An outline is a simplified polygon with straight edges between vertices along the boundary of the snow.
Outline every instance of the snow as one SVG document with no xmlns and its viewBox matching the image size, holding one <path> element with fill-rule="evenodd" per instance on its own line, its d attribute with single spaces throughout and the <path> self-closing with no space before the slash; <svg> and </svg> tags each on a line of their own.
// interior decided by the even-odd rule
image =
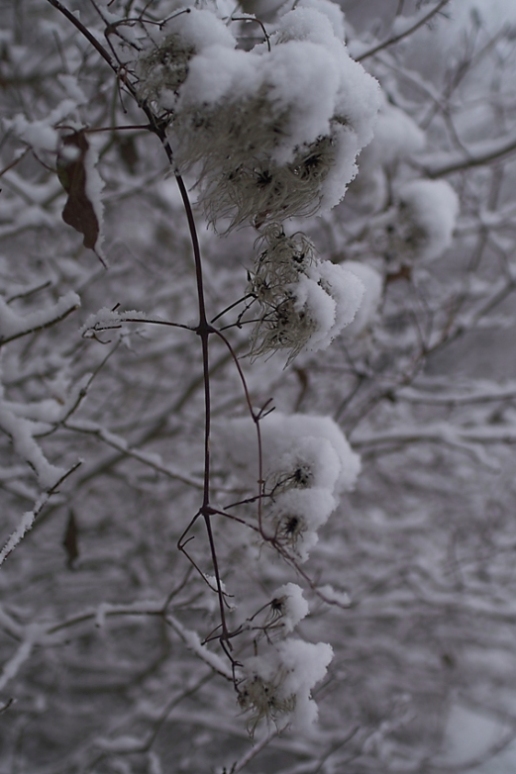
<svg viewBox="0 0 516 774">
<path fill-rule="evenodd" d="M 410 161 L 413 155 L 421 152 L 426 143 L 426 135 L 406 112 L 388 102 L 385 96 L 382 96 L 380 111 L 375 126 L 373 139 L 361 153 L 360 158 L 358 180 L 352 188 L 356 202 L 362 207 L 368 199 L 373 210 L 380 211 L 389 204 L 392 193 L 390 180 L 393 174 L 400 171 L 396 168 L 406 161 Z"/>
<path fill-rule="evenodd" d="M 397 196 L 399 207 L 405 208 L 405 215 L 418 231 L 422 232 L 421 256 L 429 260 L 438 258 L 451 244 L 459 208 L 458 196 L 450 185 L 445 181 L 440 180 L 436 181 L 420 179 L 405 183 L 399 188 Z"/>
<path fill-rule="evenodd" d="M 30 121 L 24 116 L 19 114 L 12 119 L 4 119 L 4 123 L 5 127 L 13 131 L 16 136 L 29 145 L 37 151 L 56 151 L 59 138 L 58 132 L 54 128 L 72 113 L 76 109 L 77 104 L 76 100 L 67 98 L 51 111 L 45 119 Z"/>
<path fill-rule="evenodd" d="M 302 589 L 296 584 L 292 583 L 288 583 L 278 588 L 274 593 L 274 599 L 281 601 L 281 608 L 282 616 L 281 621 L 286 633 L 291 633 L 300 621 L 306 617 L 309 611 L 309 607 L 308 603 L 303 596 Z"/>
<path fill-rule="evenodd" d="M 260 242 L 264 249 L 259 252 L 255 270 L 249 284 L 249 293 L 255 297 L 261 308 L 261 315 L 254 329 L 252 351 L 253 358 L 278 350 L 289 350 L 289 363 L 300 353 L 326 349 L 337 335 L 354 319 L 363 295 L 363 285 L 358 277 L 341 266 L 317 259 L 314 244 L 300 231 L 289 237 L 278 226 L 270 226 Z"/>
<path fill-rule="evenodd" d="M 335 3 L 328 0 L 300 0 L 296 5 L 296 9 L 300 10 L 306 8 L 314 9 L 323 15 L 327 17 L 331 24 L 334 36 L 340 41 L 344 41 L 345 36 L 344 15 L 340 7 Z"/>
<path fill-rule="evenodd" d="M 177 100 L 177 91 L 184 81 L 192 66 L 192 57 L 201 55 L 204 50 L 210 48 L 235 49 L 236 42 L 229 29 L 211 10 L 206 9 L 188 8 L 188 12 L 176 14 L 161 28 L 146 30 L 151 39 L 143 41 L 144 47 L 137 64 L 137 72 L 139 79 L 137 90 L 141 98 L 155 100 L 162 107 L 172 110 Z"/>
<path fill-rule="evenodd" d="M 171 31 L 181 36 L 198 51 L 202 50 L 210 46 L 217 45 L 231 49 L 236 46 L 236 41 L 228 26 L 210 10 L 189 7 L 189 12 L 175 17 L 168 22 L 164 29 L 167 33 Z"/>
<path fill-rule="evenodd" d="M 122 318 L 119 312 L 106 307 L 103 307 L 93 314 L 89 315 L 79 332 L 82 336 L 87 337 L 93 336 L 94 332 L 100 330 L 108 330 L 120 328 L 122 323 Z M 135 310 L 135 315 L 138 314 Z"/>
<path fill-rule="evenodd" d="M 185 628 L 176 617 L 169 613 L 166 616 L 167 623 L 174 629 L 186 646 L 196 654 L 203 661 L 214 670 L 231 681 L 233 680 L 233 674 L 226 664 L 226 662 L 215 653 L 209 650 L 206 646 L 202 644 L 199 635 L 195 631 Z"/>
<path fill-rule="evenodd" d="M 372 324 L 376 316 L 382 298 L 383 290 L 383 280 L 380 274 L 372 267 L 366 263 L 348 260 L 342 265 L 344 269 L 356 276 L 361 282 L 364 288 L 364 292 L 362 300 L 355 317 L 346 329 L 345 335 L 350 338 L 358 336 Z"/>
<path fill-rule="evenodd" d="M 352 489 L 360 472 L 360 459 L 352 450 L 338 425 L 329 417 L 300 414 L 287 415 L 275 410 L 260 422 L 262 439 L 265 474 L 269 476 L 276 475 L 281 471 L 280 461 L 286 454 L 294 456 L 298 448 L 302 451 L 305 442 L 322 445 L 332 450 L 333 462 L 338 471 L 333 490 L 338 493 Z M 225 448 L 236 469 L 247 472 L 247 476 L 251 481 L 256 479 L 257 462 L 256 434 L 253 422 L 248 418 L 241 418 L 228 421 L 220 430 L 221 437 L 225 442 Z"/>
<path fill-rule="evenodd" d="M 426 143 L 426 135 L 406 112 L 391 104 L 384 98 L 375 127 L 373 140 L 364 151 L 361 157 L 361 172 L 364 167 L 373 168 L 380 165 L 384 167 L 389 166 L 418 152 L 422 151 Z"/>
<path fill-rule="evenodd" d="M 41 448 L 34 439 L 33 434 L 37 429 L 37 425 L 30 421 L 16 415 L 4 400 L 0 400 L 0 428 L 11 437 L 15 452 L 31 466 L 35 471 L 41 486 L 46 489 L 52 489 L 66 473 L 65 469 L 55 466 L 48 462 Z"/>
<path fill-rule="evenodd" d="M 32 527 L 38 511 L 38 505 L 37 503 L 34 510 L 23 514 L 18 525 L 14 531 L 10 536 L 0 551 L 0 567 L 7 558 L 30 530 Z"/>
<path fill-rule="evenodd" d="M 280 644 L 278 648 L 282 659 L 283 667 L 288 671 L 281 692 L 297 697 L 292 718 L 292 726 L 297 731 L 306 731 L 310 732 L 310 728 L 317 719 L 317 706 L 311 697 L 311 689 L 325 677 L 327 668 L 333 657 L 333 651 L 330 645 L 322 642 L 315 644 L 296 639 L 288 639 Z"/>
<path fill-rule="evenodd" d="M 311 329 L 308 341 L 304 348 L 314 351 L 325 348 L 332 341 L 331 332 L 335 324 L 336 306 L 335 302 L 331 297 L 317 282 L 310 278 L 302 275 L 296 284 L 286 289 L 291 291 L 295 299 L 294 307 L 298 315 L 304 314 L 310 322 Z"/>
<path fill-rule="evenodd" d="M 139 751 L 145 748 L 146 741 L 129 735 L 121 735 L 111 739 L 99 737 L 94 744 L 101 750 L 113 754 L 117 753 L 124 754 Z"/>
<path fill-rule="evenodd" d="M 343 329 L 351 324 L 360 310 L 364 297 L 365 287 L 360 274 L 348 270 L 349 266 L 334 264 L 328 261 L 320 262 L 317 268 L 319 280 L 335 302 L 335 322 L 331 334 L 334 339 Z"/>
<path fill-rule="evenodd" d="M 351 606 L 351 600 L 349 594 L 346 592 L 336 590 L 331 584 L 326 584 L 317 588 L 317 592 L 329 603 L 334 603 L 342 607 L 347 608 Z"/>
<path fill-rule="evenodd" d="M 338 493 L 353 488 L 360 469 L 360 459 L 351 449 L 340 429 L 331 418 L 295 414 L 289 416 L 273 411 L 260 422 L 263 456 L 263 470 L 267 491 L 271 492 L 271 502 L 266 504 L 263 517 L 264 529 L 269 537 L 274 536 L 302 561 L 306 561 L 310 551 L 317 542 L 317 531 L 327 520 L 336 507 Z M 248 418 L 232 420 L 219 430 L 224 449 L 235 469 L 251 487 L 256 480 L 258 467 L 255 426 Z"/>
<path fill-rule="evenodd" d="M 232 50 L 220 45 L 212 45 L 194 57 L 189 64 L 188 77 L 181 91 L 181 96 L 178 105 L 178 112 L 199 105 L 210 107 L 231 93 L 233 100 L 249 97 L 258 87 L 259 81 L 257 72 L 259 60 L 256 55 L 239 50 Z"/>
<path fill-rule="evenodd" d="M 62 73 L 57 76 L 58 80 L 63 87 L 68 97 L 78 105 L 86 104 L 88 100 L 83 90 L 80 86 L 76 77 L 69 74 Z"/>
<path fill-rule="evenodd" d="M 312 549 L 318 542 L 317 530 L 325 523 L 337 506 L 337 502 L 333 495 L 327 489 L 319 487 L 312 487 L 308 489 L 291 489 L 276 496 L 273 504 L 265 515 L 265 522 L 272 522 L 272 531 L 303 563 L 307 560 Z M 296 519 L 295 526 L 290 527 L 292 518 Z"/>
</svg>

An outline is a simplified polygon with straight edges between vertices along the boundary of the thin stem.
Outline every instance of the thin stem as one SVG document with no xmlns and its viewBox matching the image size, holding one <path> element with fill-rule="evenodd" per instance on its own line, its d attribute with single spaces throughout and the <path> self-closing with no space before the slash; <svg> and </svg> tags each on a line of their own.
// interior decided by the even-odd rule
<svg viewBox="0 0 516 774">
<path fill-rule="evenodd" d="M 249 298 L 255 298 L 254 293 L 249 293 L 244 296 L 231 304 L 224 309 L 215 316 L 211 321 L 212 324 L 222 317 L 228 312 L 245 301 Z"/>
<path fill-rule="evenodd" d="M 404 31 L 391 37 L 375 46 L 356 58 L 356 61 L 361 61 L 372 56 L 382 50 L 396 43 L 415 32 L 418 29 L 423 26 L 446 5 L 447 5 L 450 0 L 440 0 L 442 1 L 420 20 Z"/>
<path fill-rule="evenodd" d="M 261 27 L 263 33 L 266 41 L 269 53 L 271 52 L 271 48 L 270 37 L 267 31 L 263 22 L 255 17 L 254 18 L 245 16 L 246 17 L 238 17 L 232 16 L 231 21 L 253 22 L 257 24 Z"/>
<path fill-rule="evenodd" d="M 70 315 L 70 314 L 78 309 L 78 305 L 74 303 L 74 305 L 65 310 L 62 314 L 51 320 L 42 324 L 36 325 L 26 330 L 21 331 L 4 339 L 0 339 L 0 348 L 6 344 L 25 336 L 48 328 L 60 322 Z"/>
<path fill-rule="evenodd" d="M 143 323 L 148 324 L 158 325 L 176 328 L 196 332 L 196 328 L 185 324 L 176 323 L 164 320 L 153 319 L 139 318 L 134 318 L 126 317 L 121 315 L 121 319 L 125 322 Z"/>
<path fill-rule="evenodd" d="M 265 492 L 265 482 L 263 476 L 263 451 L 260 421 L 263 417 L 272 399 L 269 399 L 256 414 L 253 408 L 251 398 L 246 380 L 237 356 L 227 338 L 219 331 L 214 329 L 215 334 L 223 341 L 230 352 L 240 377 L 248 409 L 256 428 L 258 452 L 258 494 L 257 498 L 258 502 L 258 521 L 260 532 L 262 532 L 262 502 Z"/>
</svg>

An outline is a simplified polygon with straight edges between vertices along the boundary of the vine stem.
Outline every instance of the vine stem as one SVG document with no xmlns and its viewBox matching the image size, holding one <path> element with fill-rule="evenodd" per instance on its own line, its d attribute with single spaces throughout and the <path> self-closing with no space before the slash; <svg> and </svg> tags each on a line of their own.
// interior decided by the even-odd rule
<svg viewBox="0 0 516 774">
<path fill-rule="evenodd" d="M 224 607 L 224 595 L 221 580 L 215 543 L 211 521 L 211 517 L 214 512 L 210 504 L 210 446 L 211 424 L 211 392 L 209 366 L 209 336 L 216 331 L 207 319 L 205 302 L 201 252 L 191 204 L 185 184 L 181 175 L 176 172 L 175 176 L 183 203 L 189 227 L 196 275 L 199 321 L 196 331 L 201 340 L 204 389 L 205 417 L 204 450 L 203 501 L 198 513 L 204 520 L 209 542 L 212 562 L 215 575 L 221 621 L 221 629 L 220 642 L 226 652 L 226 647 L 231 650 L 230 637 L 227 625 Z"/>
<path fill-rule="evenodd" d="M 153 112 L 146 102 L 139 98 L 134 87 L 128 79 L 124 77 L 124 85 L 149 120 L 148 130 L 159 139 L 174 173 L 183 203 L 188 223 L 195 267 L 199 318 L 199 322 L 195 330 L 201 341 L 205 413 L 204 446 L 203 498 L 201 506 L 178 541 L 178 546 L 200 572 L 198 567 L 185 550 L 185 546 L 189 539 L 185 540 L 186 536 L 201 515 L 204 520 L 209 542 L 211 558 L 216 581 L 221 621 L 221 634 L 219 638 L 221 646 L 232 662 L 234 667 L 235 663 L 229 652 L 231 648 L 230 637 L 224 609 L 224 597 L 211 521 L 211 516 L 218 512 L 210 506 L 210 445 L 211 423 L 211 393 L 209 363 L 209 337 L 217 331 L 207 320 L 205 301 L 201 252 L 192 207 L 184 181 L 175 165 L 172 149 L 168 140 L 165 126 Z M 53 7 L 66 17 L 83 36 L 87 39 L 113 71 L 117 78 L 121 77 L 122 68 L 82 22 L 58 0 L 47 0 Z M 261 441 L 258 423 L 264 409 L 257 415 L 253 412 L 248 394 L 245 387 L 249 407 L 258 431 L 260 467 L 260 488 L 263 488 L 261 468 L 262 464 Z M 234 352 L 230 349 L 242 378 L 243 376 Z"/>
</svg>

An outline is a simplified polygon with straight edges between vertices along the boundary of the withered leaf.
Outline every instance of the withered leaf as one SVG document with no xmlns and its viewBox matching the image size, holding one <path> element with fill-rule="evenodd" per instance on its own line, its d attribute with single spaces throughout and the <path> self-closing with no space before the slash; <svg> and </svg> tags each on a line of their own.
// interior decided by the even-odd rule
<svg viewBox="0 0 516 774">
<path fill-rule="evenodd" d="M 70 510 L 66 528 L 62 544 L 66 551 L 68 559 L 68 567 L 72 569 L 75 560 L 79 557 L 78 538 L 78 529 L 74 511 Z"/>
<path fill-rule="evenodd" d="M 84 129 L 65 136 L 62 141 L 63 147 L 57 158 L 57 175 L 68 196 L 62 215 L 64 222 L 83 235 L 83 243 L 86 248 L 95 249 L 99 235 L 100 225 L 93 205 L 88 196 L 86 185 L 87 181 L 86 158 L 89 146 Z M 76 148 L 75 154 L 66 153 L 69 148 Z"/>
<path fill-rule="evenodd" d="M 412 277 L 412 267 L 405 264 L 400 267 L 398 271 L 393 272 L 386 275 L 386 282 L 389 283 L 395 282 L 399 280 L 404 280 L 411 281 Z"/>
</svg>

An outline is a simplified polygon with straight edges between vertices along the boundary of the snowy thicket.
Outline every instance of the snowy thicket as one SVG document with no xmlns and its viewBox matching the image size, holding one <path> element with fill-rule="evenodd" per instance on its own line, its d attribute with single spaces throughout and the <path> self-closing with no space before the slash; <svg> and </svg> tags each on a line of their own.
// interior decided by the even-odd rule
<svg viewBox="0 0 516 774">
<path fill-rule="evenodd" d="M 513 366 L 514 289 L 514 28 L 494 23 L 487 0 L 294 2 L 205 0 L 189 5 L 181 0 L 26 0 L 0 8 L 0 273 L 0 716 L 0 774 L 163 774 L 170 772 L 313 774 L 456 771 L 484 763 L 512 740 L 515 691 L 513 528 L 516 373 Z M 458 754 L 453 719 L 466 708 L 493 723 L 496 736 Z"/>
</svg>

